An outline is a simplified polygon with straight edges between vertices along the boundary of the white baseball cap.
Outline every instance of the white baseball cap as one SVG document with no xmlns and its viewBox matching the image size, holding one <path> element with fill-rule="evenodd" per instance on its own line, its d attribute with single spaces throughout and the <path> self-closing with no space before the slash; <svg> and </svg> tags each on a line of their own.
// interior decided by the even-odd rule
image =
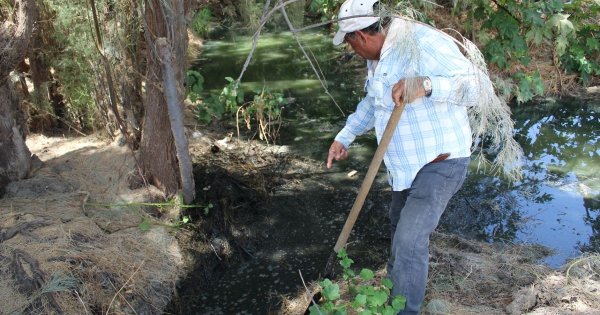
<svg viewBox="0 0 600 315">
<path fill-rule="evenodd" d="M 339 11 L 338 18 L 342 19 L 343 18 L 348 18 L 349 19 L 340 20 L 338 23 L 339 29 L 333 39 L 333 44 L 336 45 L 343 43 L 345 35 L 348 33 L 363 29 L 373 24 L 379 20 L 379 17 L 368 16 L 368 17 L 360 15 L 374 15 L 373 5 L 380 0 L 346 0 L 341 6 Z M 354 18 L 349 18 L 353 16 L 362 16 Z"/>
</svg>

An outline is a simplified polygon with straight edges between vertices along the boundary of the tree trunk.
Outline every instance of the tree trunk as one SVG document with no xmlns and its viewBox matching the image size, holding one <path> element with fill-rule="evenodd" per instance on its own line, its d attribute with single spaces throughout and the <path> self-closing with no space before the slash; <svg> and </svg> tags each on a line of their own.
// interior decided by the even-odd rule
<svg viewBox="0 0 600 315">
<path fill-rule="evenodd" d="M 184 202 L 189 205 L 195 198 L 195 188 L 193 174 L 192 161 L 189 152 L 187 139 L 184 131 L 182 106 L 181 104 L 182 98 L 177 87 L 177 83 L 174 73 L 174 66 L 176 64 L 171 52 L 171 47 L 165 38 L 159 38 L 156 42 L 159 55 L 164 63 L 163 84 L 164 93 L 166 98 L 170 121 L 171 129 L 174 136 L 176 151 L 180 173 Z"/>
<path fill-rule="evenodd" d="M 170 196 L 176 194 L 180 187 L 180 174 L 173 135 L 171 129 L 166 101 L 162 86 L 164 74 L 162 70 L 163 64 L 157 55 L 156 40 L 161 37 L 167 38 L 171 44 L 174 62 L 174 76 L 177 82 L 177 88 L 183 91 L 183 76 L 187 38 L 185 18 L 185 11 L 187 7 L 182 0 L 147 0 L 145 8 L 145 20 L 146 24 L 145 35 L 148 48 L 146 83 L 146 94 L 144 99 L 145 111 L 140 150 L 140 160 L 145 174 L 150 182 Z"/>
<path fill-rule="evenodd" d="M 6 21 L 0 26 L 0 96 L 0 144 L 0 194 L 4 193 L 5 185 L 9 182 L 26 177 L 29 171 L 31 158 L 31 154 L 25 143 L 25 139 L 27 128 L 23 113 L 20 107 L 20 99 L 14 91 L 14 87 L 9 77 L 10 73 L 25 57 L 33 28 L 35 7 L 35 0 L 17 0 L 16 22 Z"/>
</svg>

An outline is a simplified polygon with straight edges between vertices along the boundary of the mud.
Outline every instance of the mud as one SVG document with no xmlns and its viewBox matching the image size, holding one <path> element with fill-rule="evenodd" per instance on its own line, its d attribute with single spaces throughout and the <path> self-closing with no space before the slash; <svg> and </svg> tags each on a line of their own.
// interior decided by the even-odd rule
<svg viewBox="0 0 600 315">
<path fill-rule="evenodd" d="M 316 285 L 360 184 L 360 167 L 357 177 L 347 177 L 345 168 L 335 172 L 324 171 L 323 162 L 297 156 L 284 146 L 268 146 L 217 134 L 190 132 L 190 143 L 198 194 L 197 206 L 181 214 L 175 206 L 150 206 L 139 203 L 163 201 L 158 191 L 151 187 L 131 191 L 126 184 L 134 163 L 125 148 L 93 138 L 52 138 L 34 135 L 27 143 L 44 163 L 29 179 L 11 184 L 0 202 L 0 300 L 5 301 L 0 308 L 0 314 L 22 313 L 27 314 L 302 314 L 309 304 L 308 297 L 318 289 Z M 423 312 L 429 314 L 599 314 L 600 304 L 599 255 L 589 255 L 577 258 L 555 271 L 538 262 L 549 251 L 539 246 L 483 243 L 437 232 L 432 239 L 430 283 Z M 349 253 L 357 267 L 376 269 L 381 277 L 388 249 L 386 212 L 389 194 L 385 179 L 376 182 L 350 238 Z M 180 214 L 190 216 L 192 222 L 182 224 Z"/>
</svg>

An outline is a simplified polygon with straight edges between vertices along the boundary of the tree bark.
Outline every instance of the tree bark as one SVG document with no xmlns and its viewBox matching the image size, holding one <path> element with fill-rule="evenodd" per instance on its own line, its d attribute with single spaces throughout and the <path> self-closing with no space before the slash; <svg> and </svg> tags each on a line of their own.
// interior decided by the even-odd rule
<svg viewBox="0 0 600 315">
<path fill-rule="evenodd" d="M 180 175 L 174 139 L 171 129 L 165 96 L 162 86 L 164 74 L 162 69 L 163 65 L 157 54 L 156 40 L 161 37 L 167 38 L 172 45 L 174 76 L 176 80 L 178 89 L 183 90 L 183 76 L 187 38 L 185 18 L 185 12 L 186 6 L 183 0 L 147 0 L 145 8 L 145 36 L 148 47 L 146 81 L 146 94 L 144 100 L 145 111 L 140 150 L 140 160 L 145 174 L 150 182 L 170 196 L 176 194 L 180 187 Z"/>
<path fill-rule="evenodd" d="M 175 78 L 174 66 L 176 63 L 170 50 L 170 46 L 165 38 L 159 38 L 156 42 L 159 55 L 164 62 L 163 87 L 168 109 L 171 128 L 174 138 L 183 193 L 184 203 L 189 204 L 195 199 L 195 188 L 193 174 L 192 161 L 189 152 L 187 139 L 185 133 L 183 122 L 183 115 L 181 102 L 182 98 L 177 87 L 177 82 Z"/>
<path fill-rule="evenodd" d="M 27 127 L 23 112 L 20 107 L 20 100 L 14 89 L 9 77 L 10 72 L 23 60 L 26 54 L 34 24 L 35 0 L 17 0 L 16 22 L 6 21 L 0 26 L 0 96 L 0 144 L 0 195 L 4 192 L 5 186 L 9 182 L 26 177 L 29 171 L 31 159 L 31 154 L 25 143 Z"/>
</svg>

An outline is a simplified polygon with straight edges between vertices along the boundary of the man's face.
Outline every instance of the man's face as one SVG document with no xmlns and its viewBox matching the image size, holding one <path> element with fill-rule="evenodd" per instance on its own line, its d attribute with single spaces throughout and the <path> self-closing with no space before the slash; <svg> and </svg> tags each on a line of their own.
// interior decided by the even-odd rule
<svg viewBox="0 0 600 315">
<path fill-rule="evenodd" d="M 351 46 L 355 53 L 364 58 L 370 60 L 379 60 L 381 51 L 385 37 L 383 34 L 379 33 L 371 34 L 360 31 L 356 31 L 353 35 L 346 35 L 345 42 Z"/>
</svg>

